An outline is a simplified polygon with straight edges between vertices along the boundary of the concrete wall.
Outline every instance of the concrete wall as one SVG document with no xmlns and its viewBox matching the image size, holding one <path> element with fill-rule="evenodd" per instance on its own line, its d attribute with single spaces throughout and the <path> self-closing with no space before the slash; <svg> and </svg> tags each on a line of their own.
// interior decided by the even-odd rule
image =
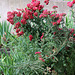
<svg viewBox="0 0 75 75">
<path fill-rule="evenodd" d="M 0 17 L 1 15 L 0 22 L 2 20 L 6 20 L 7 16 L 7 12 L 9 11 L 16 10 L 16 8 L 25 8 L 27 4 L 31 2 L 31 0 L 0 0 Z M 45 5 L 45 9 L 52 10 L 52 6 L 55 5 L 56 5 L 60 8 L 57 9 L 59 13 L 65 12 L 66 14 L 69 10 L 69 7 L 67 7 L 67 2 L 66 2 L 62 0 L 50 0 L 49 6 L 48 4 L 47 7 L 44 3 L 44 0 L 40 0 L 42 5 L 43 3 Z"/>
</svg>

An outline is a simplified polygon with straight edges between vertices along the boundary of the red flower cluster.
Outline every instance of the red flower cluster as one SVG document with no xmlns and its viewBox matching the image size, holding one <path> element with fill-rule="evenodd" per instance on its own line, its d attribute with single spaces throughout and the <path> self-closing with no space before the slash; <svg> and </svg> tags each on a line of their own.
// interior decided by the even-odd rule
<svg viewBox="0 0 75 75">
<path fill-rule="evenodd" d="M 67 2 L 67 6 L 72 7 L 73 6 L 73 2 Z"/>
<path fill-rule="evenodd" d="M 52 7 L 53 9 L 58 8 L 58 6 L 54 6 Z"/>
<path fill-rule="evenodd" d="M 40 10 L 45 6 L 41 5 L 40 6 L 40 1 L 36 0 L 32 0 L 32 2 L 28 4 L 27 5 L 28 9 L 29 8 L 34 12 L 37 10 L 41 11 Z"/>
<path fill-rule="evenodd" d="M 29 19 L 33 19 L 34 17 L 33 16 L 33 12 L 26 8 L 25 7 L 25 12 L 23 12 L 23 19 L 28 20 Z"/>
<path fill-rule="evenodd" d="M 40 57 L 39 58 L 42 62 L 46 62 L 45 61 L 40 54 L 42 53 L 40 52 L 35 52 L 35 54 L 39 54 Z"/>
<path fill-rule="evenodd" d="M 16 33 L 19 33 L 20 29 L 18 27 L 16 30 Z"/>
<path fill-rule="evenodd" d="M 49 4 L 49 0 L 44 0 L 44 4 L 45 2 L 47 6 Z"/>
<path fill-rule="evenodd" d="M 32 35 L 29 35 L 29 40 L 32 41 L 33 37 Z"/>
<path fill-rule="evenodd" d="M 64 13 L 57 14 L 57 12 L 55 11 L 50 11 L 50 18 L 54 19 L 55 20 L 51 22 L 53 26 L 55 25 L 59 25 L 62 20 L 63 16 L 67 15 Z M 52 7 L 53 9 L 58 8 L 58 6 L 54 6 Z"/>
<path fill-rule="evenodd" d="M 14 28 L 15 29 L 21 27 L 21 26 L 20 22 L 17 22 Z"/>
<path fill-rule="evenodd" d="M 16 11 L 10 12 L 11 11 L 7 12 L 7 21 L 8 21 L 12 24 L 14 24 L 14 20 L 12 19 L 16 16 L 14 15 L 18 13 Z"/>
<path fill-rule="evenodd" d="M 40 14 L 39 18 L 43 17 L 43 18 L 48 16 L 50 13 L 47 9 L 45 10 Z"/>
<path fill-rule="evenodd" d="M 22 32 L 18 32 L 17 35 L 18 37 L 24 34 L 23 30 L 20 31 Z"/>
<path fill-rule="evenodd" d="M 56 16 L 53 16 L 54 19 L 56 19 L 58 20 L 54 22 L 50 22 L 54 25 L 52 26 L 56 25 L 59 25 L 62 20 L 62 16 L 59 14 L 60 15 L 56 14 L 54 15 Z M 52 17 L 52 16 L 51 14 L 50 17 Z"/>
<path fill-rule="evenodd" d="M 72 3 L 75 4 L 75 0 L 73 0 Z"/>
<path fill-rule="evenodd" d="M 75 37 L 75 34 L 72 35 Z"/>
<path fill-rule="evenodd" d="M 7 21 L 9 21 L 12 25 L 15 24 L 14 30 L 15 28 L 16 30 L 17 36 L 20 36 L 24 34 L 23 30 L 20 31 L 19 27 L 21 27 L 21 23 L 20 22 L 14 23 L 14 18 L 16 14 L 17 17 L 21 17 L 22 12 L 21 14 L 21 12 L 14 11 L 12 12 L 8 12 L 7 15 Z"/>
<path fill-rule="evenodd" d="M 40 13 L 41 8 L 42 10 L 44 6 L 42 5 L 40 5 L 40 1 L 36 0 L 32 0 L 32 2 L 28 4 L 27 5 L 28 8 L 25 8 L 25 10 L 23 9 L 19 9 L 17 8 L 18 11 L 8 12 L 7 15 L 7 20 L 13 25 L 14 24 L 15 25 L 14 29 L 16 29 L 16 32 L 19 37 L 20 35 L 24 34 L 23 30 L 21 29 L 23 25 L 27 24 L 27 20 L 30 19 L 34 19 L 34 15 L 36 17 L 38 17 L 38 12 L 35 10 L 39 10 Z M 18 17 L 22 19 L 18 20 L 20 21 L 16 23 L 14 19 L 14 16 L 15 18 Z M 22 30 L 21 32 L 19 31 Z M 22 25 L 22 26 L 21 27 L 21 25 Z"/>
<path fill-rule="evenodd" d="M 35 11 L 34 16 L 38 17 L 38 13 L 36 12 Z"/>
<path fill-rule="evenodd" d="M 26 20 L 27 19 L 21 19 L 21 22 L 23 25 L 27 23 Z"/>
<path fill-rule="evenodd" d="M 23 13 L 17 12 L 17 17 L 21 17 L 21 14 Z"/>
<path fill-rule="evenodd" d="M 73 2 L 67 2 L 67 6 L 72 7 L 73 5 L 74 3 L 75 5 L 75 0 L 71 1 Z"/>
</svg>

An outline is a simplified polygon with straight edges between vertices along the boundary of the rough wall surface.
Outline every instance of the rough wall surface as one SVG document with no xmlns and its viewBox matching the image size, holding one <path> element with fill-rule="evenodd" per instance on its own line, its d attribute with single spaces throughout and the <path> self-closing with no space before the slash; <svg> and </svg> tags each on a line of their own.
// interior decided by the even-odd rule
<svg viewBox="0 0 75 75">
<path fill-rule="evenodd" d="M 27 4 L 31 2 L 31 0 L 0 0 L 0 17 L 1 15 L 0 22 L 2 20 L 6 20 L 7 14 L 8 11 L 12 11 L 17 9 L 15 8 L 25 8 Z M 52 10 L 52 6 L 54 5 L 58 5 L 59 8 L 57 9 L 59 13 L 65 12 L 66 13 L 69 11 L 69 7 L 67 7 L 67 2 L 64 1 L 63 3 L 63 0 L 50 0 L 49 6 L 48 4 L 47 7 L 44 3 L 44 0 L 40 0 L 42 5 L 43 3 L 45 5 L 45 9 Z"/>
</svg>

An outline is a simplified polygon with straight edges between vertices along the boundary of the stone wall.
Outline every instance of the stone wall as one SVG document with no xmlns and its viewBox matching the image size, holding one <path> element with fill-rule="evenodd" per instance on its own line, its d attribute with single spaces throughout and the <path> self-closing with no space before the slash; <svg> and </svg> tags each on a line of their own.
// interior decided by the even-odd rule
<svg viewBox="0 0 75 75">
<path fill-rule="evenodd" d="M 0 22 L 2 20 L 6 20 L 7 14 L 8 11 L 12 11 L 17 9 L 15 8 L 25 8 L 27 4 L 31 2 L 31 0 L 0 0 L 0 17 L 1 15 Z M 67 2 L 62 0 L 50 0 L 49 6 L 48 4 L 47 7 L 44 3 L 44 0 L 40 0 L 42 5 L 43 3 L 45 5 L 45 9 L 52 10 L 52 6 L 54 5 L 58 5 L 59 8 L 57 9 L 59 13 L 65 12 L 66 14 L 69 10 L 69 7 L 67 7 Z"/>
</svg>

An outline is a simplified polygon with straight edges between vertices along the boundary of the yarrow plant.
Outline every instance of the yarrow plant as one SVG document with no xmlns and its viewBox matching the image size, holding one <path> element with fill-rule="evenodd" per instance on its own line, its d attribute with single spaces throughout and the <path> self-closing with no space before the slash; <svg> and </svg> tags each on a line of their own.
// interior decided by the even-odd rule
<svg viewBox="0 0 75 75">
<path fill-rule="evenodd" d="M 43 35 L 41 34 L 45 32 L 45 25 L 47 30 L 48 26 L 46 26 L 44 21 L 48 18 L 46 17 L 49 17 L 53 19 L 54 18 L 55 20 L 56 18 L 56 21 L 52 20 L 52 22 L 50 22 L 54 25 L 58 24 L 59 25 L 62 19 L 62 17 L 64 14 L 65 13 L 59 14 L 55 13 L 58 11 L 48 11 L 47 9 L 45 10 L 43 9 L 44 5 L 42 5 L 41 6 L 40 1 L 36 0 L 32 0 L 32 2 L 26 5 L 28 6 L 24 9 L 19 9 L 17 8 L 18 11 L 11 11 L 13 12 L 9 11 L 7 14 L 7 18 L 8 16 L 7 20 L 13 25 L 14 25 L 14 29 L 16 30 L 17 36 L 20 36 L 24 34 L 24 33 L 28 33 L 26 34 L 31 33 L 29 34 L 33 36 L 38 32 L 39 33 L 39 37 L 43 38 L 42 37 Z M 43 1 L 47 4 L 49 3 L 49 0 L 47 0 Z M 53 9 L 58 8 L 58 6 L 53 6 Z"/>
<path fill-rule="evenodd" d="M 67 66 L 64 66 L 64 64 L 67 65 L 67 61 L 69 63 L 68 61 L 70 52 L 71 49 L 73 51 L 75 47 L 75 29 L 71 28 L 68 29 L 65 25 L 65 23 L 64 19 L 66 15 L 67 14 L 63 13 L 58 14 L 56 10 L 59 7 L 57 6 L 53 6 L 53 11 L 49 11 L 46 9 L 44 9 L 44 5 L 42 5 L 41 6 L 40 1 L 36 0 L 32 0 L 31 3 L 27 4 L 27 7 L 24 9 L 18 9 L 17 7 L 17 11 L 11 11 L 13 12 L 9 11 L 7 14 L 7 21 L 9 21 L 13 26 L 14 24 L 14 28 L 16 31 L 17 36 L 19 37 L 23 35 L 29 37 L 29 41 L 31 41 L 30 44 L 31 46 L 31 44 L 35 46 L 35 43 L 37 43 L 39 50 L 33 54 L 39 57 L 37 60 L 38 60 L 38 59 L 42 61 L 44 66 L 43 67 L 45 70 L 42 74 L 47 72 L 49 75 L 53 73 L 54 72 L 58 73 L 59 74 L 69 75 L 68 72 Z M 68 1 L 67 6 L 72 7 L 74 3 L 75 5 L 75 0 L 71 1 L 73 2 L 69 2 Z M 49 4 L 49 0 L 44 0 L 44 4 L 45 2 L 47 6 Z M 63 67 L 60 67 L 60 71 L 59 69 L 59 66 L 61 66 Z M 61 61 L 61 65 L 60 63 Z M 60 65 L 57 65 L 58 64 Z"/>
</svg>

